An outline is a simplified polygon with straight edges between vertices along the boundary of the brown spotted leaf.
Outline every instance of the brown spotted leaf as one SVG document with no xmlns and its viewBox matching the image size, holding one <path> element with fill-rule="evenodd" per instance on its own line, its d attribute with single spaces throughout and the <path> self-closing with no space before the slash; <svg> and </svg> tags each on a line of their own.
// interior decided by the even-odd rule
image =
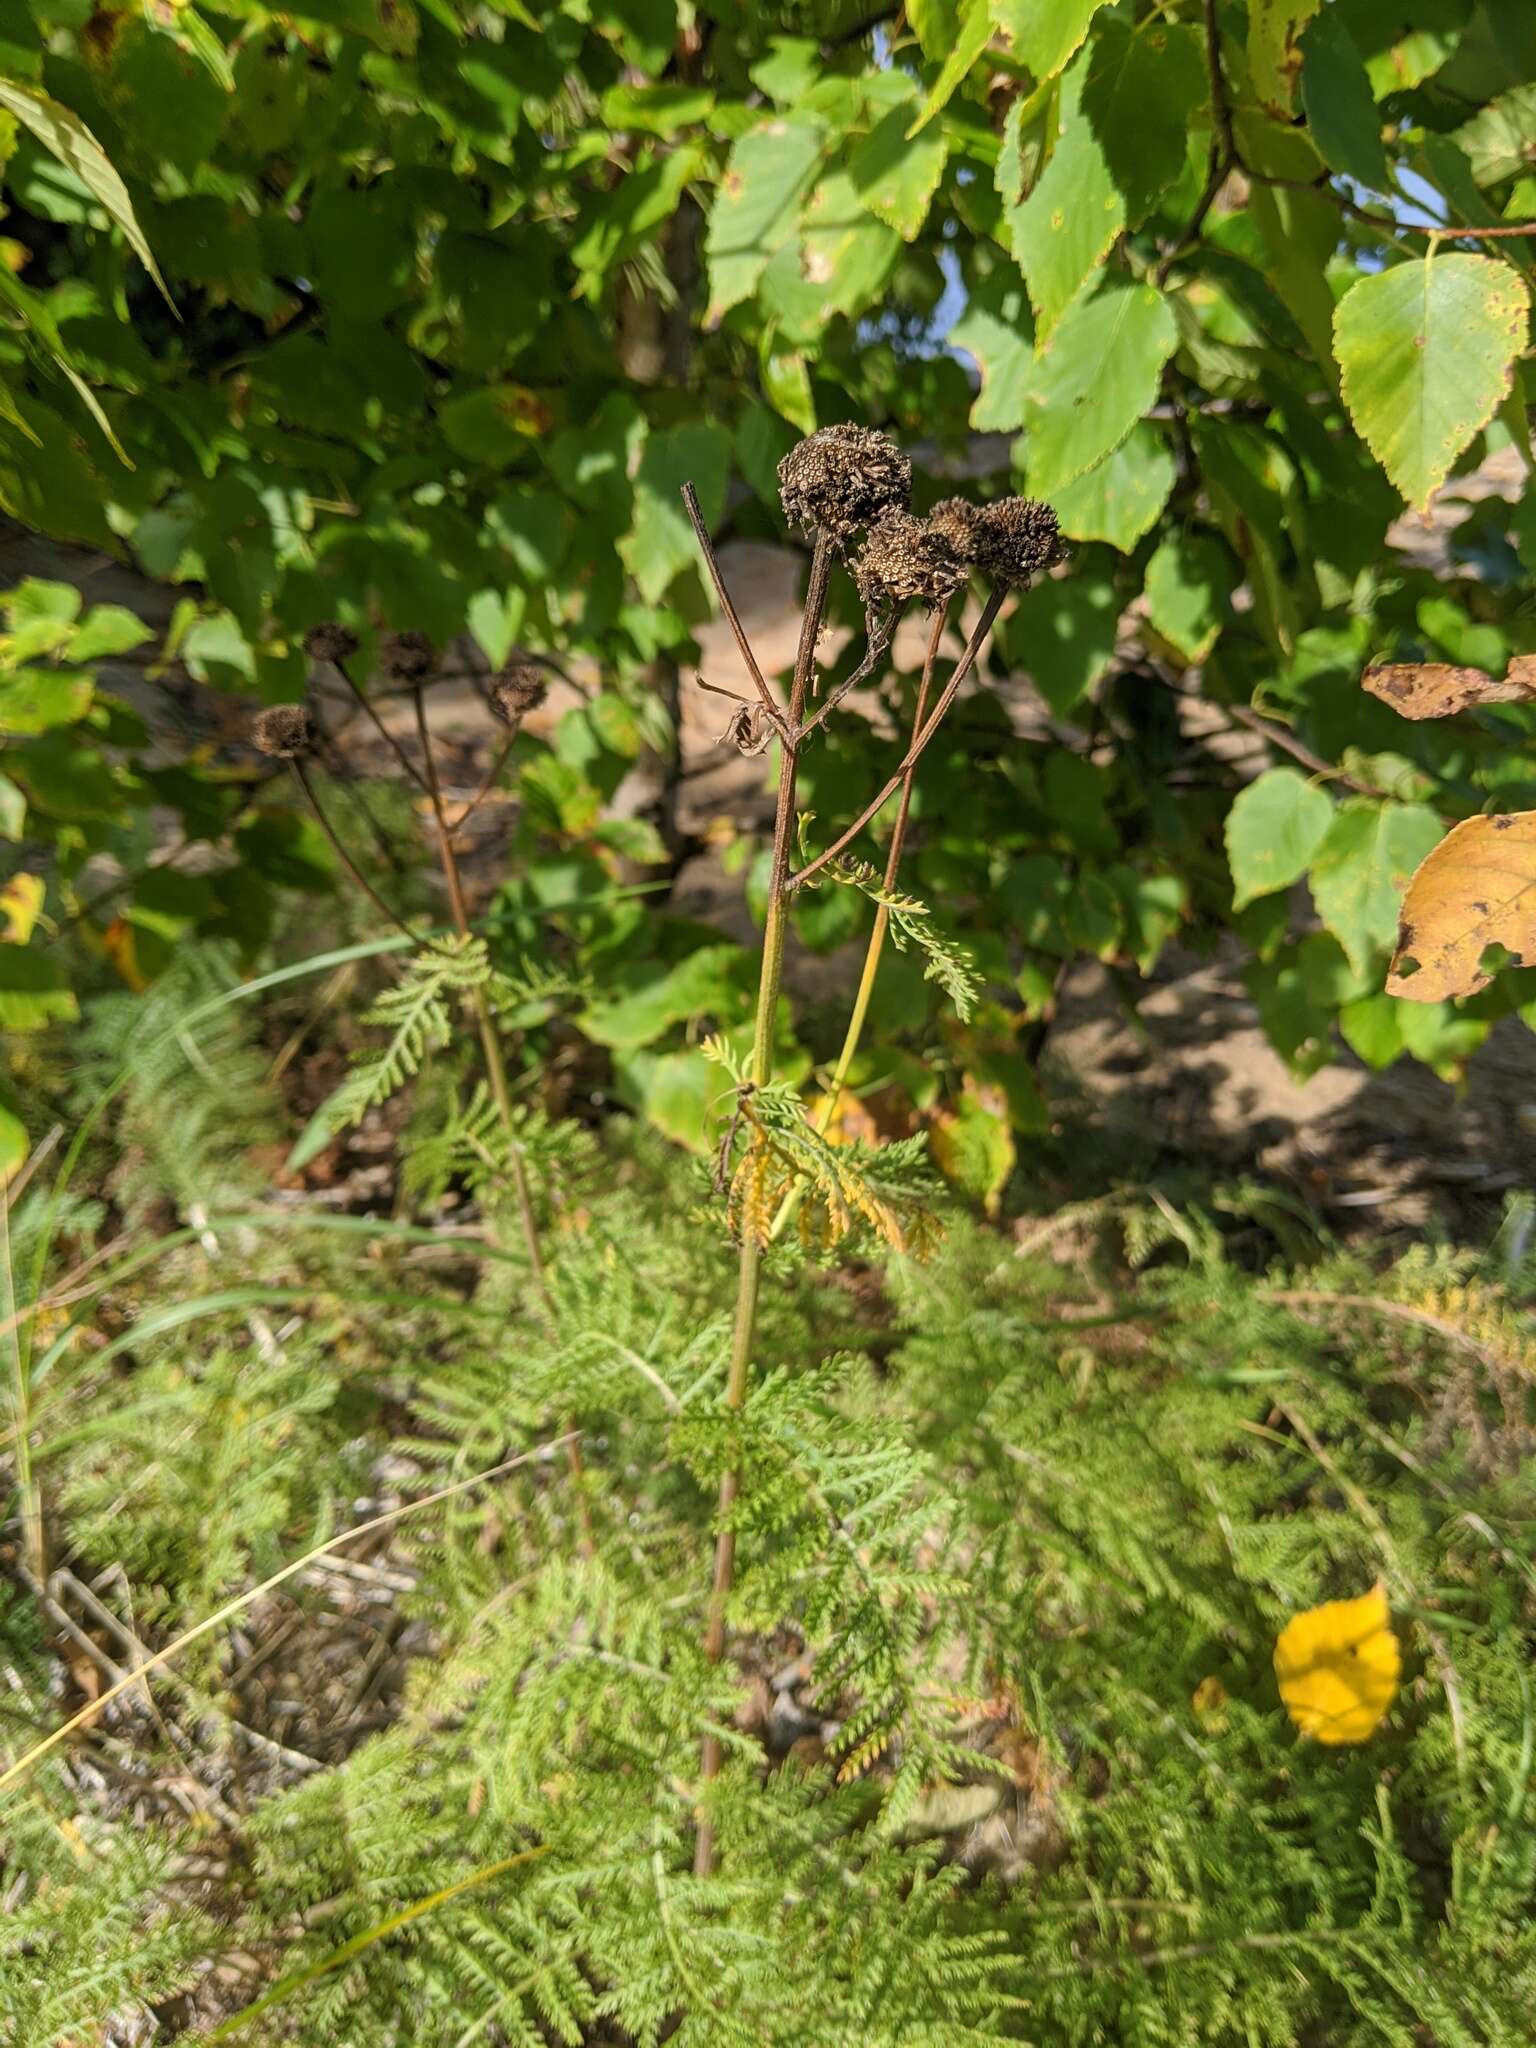
<svg viewBox="0 0 1536 2048">
<path fill-rule="evenodd" d="M 1536 656 L 1522 655 L 1511 657 L 1505 677 L 1501 682 L 1478 669 L 1443 663 L 1411 663 L 1377 664 L 1364 671 L 1363 687 L 1404 718 L 1415 721 L 1449 717 L 1475 705 L 1536 701 Z"/>
<path fill-rule="evenodd" d="M 1427 1003 L 1475 994 L 1493 978 L 1483 965 L 1485 950 L 1498 944 L 1518 963 L 1536 964 L 1536 811 L 1480 817 L 1459 823 L 1421 863 L 1406 890 L 1397 947 L 1386 986 L 1389 994 Z"/>
</svg>

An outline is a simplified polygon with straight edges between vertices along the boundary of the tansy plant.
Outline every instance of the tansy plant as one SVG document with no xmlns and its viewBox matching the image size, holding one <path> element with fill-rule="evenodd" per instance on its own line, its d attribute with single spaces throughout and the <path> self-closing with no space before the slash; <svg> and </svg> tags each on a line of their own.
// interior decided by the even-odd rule
<svg viewBox="0 0 1536 2048">
<path fill-rule="evenodd" d="M 924 520 L 910 515 L 912 464 L 886 436 L 854 424 L 822 428 L 789 451 L 778 469 L 785 518 L 810 538 L 813 552 L 787 700 L 771 689 L 741 625 L 691 486 L 683 494 L 709 574 L 756 694 L 741 702 L 730 728 L 739 745 L 754 752 L 766 739 L 778 747 L 778 778 L 759 982 L 749 1058 L 739 1067 L 718 1040 L 713 1050 L 732 1067 L 737 1109 L 722 1147 L 720 1181 L 730 1183 L 729 1219 L 739 1240 L 738 1281 L 725 1402 L 734 1411 L 746 1402 L 756 1340 L 763 1255 L 798 1209 L 806 1236 L 819 1216 L 823 1241 L 835 1241 L 860 1217 L 897 1249 L 928 1223 L 914 1188 L 915 1144 L 892 1146 L 864 1157 L 827 1144 L 828 1126 L 860 1040 L 887 933 L 918 943 L 929 955 L 928 973 L 947 987 L 964 1015 L 973 989 L 966 957 L 936 932 L 924 905 L 898 894 L 897 885 L 913 785 L 921 757 L 980 657 L 1006 597 L 1063 558 L 1056 517 L 1045 504 L 1017 496 L 978 506 L 953 497 Z M 869 894 L 878 908 L 844 1042 L 818 1117 L 774 1081 L 774 1035 L 793 895 L 820 879 L 843 883 Z M 888 650 L 901 612 L 914 603 L 926 608 L 930 627 L 911 731 L 901 758 L 884 783 L 829 845 L 813 855 L 803 844 L 796 783 L 802 755 L 850 692 L 872 675 Z M 817 649 L 835 563 L 849 567 L 865 609 L 865 653 L 849 675 L 818 704 Z M 739 1461 L 721 1470 L 715 1555 L 705 1634 L 705 1657 L 714 1665 L 724 1656 L 735 1559 Z M 940 646 L 952 607 L 974 571 L 987 592 L 960 658 L 937 689 Z M 893 798 L 898 804 L 883 874 L 847 852 Z M 706 1815 L 696 1838 L 695 1871 L 707 1875 L 714 1862 L 714 1830 Z M 711 1729 L 702 1740 L 701 1772 L 707 1785 L 724 1760 L 721 1738 Z"/>
</svg>

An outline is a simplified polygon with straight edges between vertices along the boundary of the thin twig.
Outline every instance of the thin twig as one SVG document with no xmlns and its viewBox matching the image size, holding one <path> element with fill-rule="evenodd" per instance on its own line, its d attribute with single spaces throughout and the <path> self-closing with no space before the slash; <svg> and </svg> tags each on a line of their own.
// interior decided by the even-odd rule
<svg viewBox="0 0 1536 2048">
<path fill-rule="evenodd" d="M 792 728 L 763 675 L 722 575 L 693 485 L 687 482 L 682 488 L 682 497 L 722 611 L 731 629 L 740 653 L 768 717 L 782 741 L 789 745 Z"/>
<path fill-rule="evenodd" d="M 1001 585 L 990 593 L 964 652 L 924 727 L 913 739 L 906 754 L 886 784 L 855 821 L 832 844 L 805 867 L 789 875 L 786 885 L 792 892 L 843 851 L 872 820 L 896 791 L 931 741 L 958 690 L 976 662 L 1006 593 Z"/>
<path fill-rule="evenodd" d="M 296 756 L 291 763 L 294 773 L 325 836 L 351 879 L 386 920 L 414 942 L 421 939 L 385 901 L 355 862 L 336 832 L 321 802 L 304 762 Z"/>
<path fill-rule="evenodd" d="M 344 662 L 338 661 L 332 664 L 346 683 L 360 707 L 372 722 L 380 736 L 391 750 L 405 773 L 425 792 L 429 788 L 426 775 L 411 758 L 408 751 L 383 722 L 371 700 L 351 674 Z"/>
</svg>

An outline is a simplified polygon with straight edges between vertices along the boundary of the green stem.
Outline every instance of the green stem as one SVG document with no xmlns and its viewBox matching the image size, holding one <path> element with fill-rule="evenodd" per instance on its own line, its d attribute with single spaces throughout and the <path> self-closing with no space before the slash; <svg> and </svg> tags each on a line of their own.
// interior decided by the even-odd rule
<svg viewBox="0 0 1536 2048">
<path fill-rule="evenodd" d="M 788 880 L 796 817 L 797 749 L 781 736 L 780 770 L 768 897 L 749 1080 L 757 1088 L 772 1081 L 775 1030 L 788 920 Z M 737 1295 L 726 1394 L 726 1407 L 738 1410 L 745 1401 L 755 1339 L 763 1249 L 754 1231 L 746 1227 L 740 1248 Z M 734 1578 L 735 1530 L 729 1523 L 740 1488 L 740 1470 L 734 1463 L 721 1474 L 716 1545 L 704 1641 L 706 1659 L 719 1663 L 725 1652 L 727 1606 Z M 813 668 L 832 559 L 831 542 L 818 536 L 813 557 L 787 717 L 791 734 L 800 726 Z M 714 1831 L 708 1820 L 700 1822 L 695 1844 L 694 1873 L 707 1877 L 714 1868 Z M 718 1737 L 708 1731 L 701 1744 L 701 1776 L 706 1783 L 718 1774 L 724 1756 Z"/>
<path fill-rule="evenodd" d="M 815 1126 L 819 1134 L 824 1136 L 832 1121 L 860 1043 L 889 925 L 889 910 L 878 904 L 859 984 L 840 1055 Z M 894 889 L 902 856 L 917 763 L 913 760 L 902 779 L 898 809 L 888 852 L 883 886 L 888 894 Z M 912 731 L 914 739 L 921 732 L 940 644 L 948 619 L 947 605 L 934 614 L 914 712 Z M 799 1208 L 806 1182 L 798 1180 L 784 1198 L 770 1232 L 770 1242 L 776 1242 Z"/>
<path fill-rule="evenodd" d="M 0 1189 L 0 1230 L 4 1240 L 0 1250 L 0 1276 L 4 1285 L 4 1305 L 10 1342 L 14 1379 L 14 1416 L 12 1434 L 23 1543 L 23 1556 L 36 1584 L 42 1586 L 48 1579 L 41 1495 L 32 1466 L 30 1382 L 30 1343 L 24 1344 L 15 1291 L 10 1226 L 10 1200 L 7 1192 Z"/>
</svg>

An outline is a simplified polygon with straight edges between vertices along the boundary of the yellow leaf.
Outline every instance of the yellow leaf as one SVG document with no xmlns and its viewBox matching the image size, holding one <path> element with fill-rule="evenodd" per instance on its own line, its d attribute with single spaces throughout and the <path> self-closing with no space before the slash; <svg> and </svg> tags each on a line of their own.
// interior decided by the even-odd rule
<svg viewBox="0 0 1536 2048">
<path fill-rule="evenodd" d="M 1386 985 L 1388 994 L 1426 1003 L 1479 993 L 1493 978 L 1481 963 L 1487 947 L 1501 944 L 1518 965 L 1536 961 L 1536 810 L 1491 816 L 1480 815 L 1461 822 L 1425 857 L 1407 885 L 1395 955 Z"/>
<path fill-rule="evenodd" d="M 1364 1742 L 1377 1730 L 1396 1696 L 1401 1670 L 1401 1648 L 1391 1627 L 1389 1603 L 1381 1581 L 1360 1598 L 1326 1603 L 1293 1616 L 1277 1640 L 1274 1663 L 1280 1694 L 1292 1721 L 1302 1733 L 1330 1746 Z"/>
<path fill-rule="evenodd" d="M 28 943 L 41 911 L 45 894 L 45 884 L 40 877 L 22 872 L 13 876 L 0 891 L 0 914 L 4 919 L 3 939 L 9 943 L 24 945 Z"/>
</svg>

